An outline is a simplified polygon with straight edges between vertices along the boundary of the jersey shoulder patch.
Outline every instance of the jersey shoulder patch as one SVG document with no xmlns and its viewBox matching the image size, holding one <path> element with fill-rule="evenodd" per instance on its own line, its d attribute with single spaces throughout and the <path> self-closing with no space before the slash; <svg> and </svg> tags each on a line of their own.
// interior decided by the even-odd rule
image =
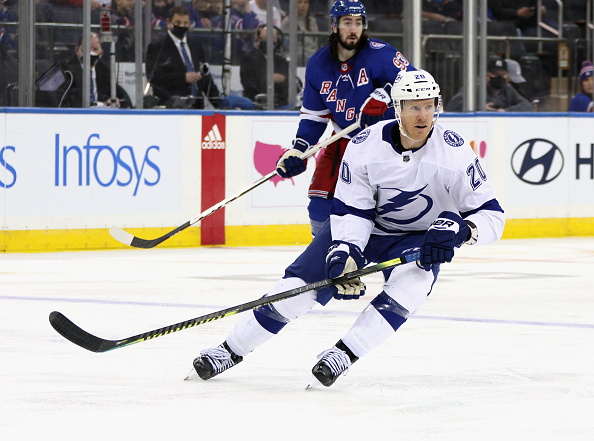
<svg viewBox="0 0 594 441">
<path fill-rule="evenodd" d="M 371 131 L 370 128 L 366 128 L 366 129 L 362 131 L 354 137 L 351 141 L 354 144 L 359 144 L 364 142 L 368 137 Z"/>
<path fill-rule="evenodd" d="M 372 49 L 381 49 L 385 47 L 386 45 L 385 43 L 378 41 L 374 41 L 370 40 L 369 45 Z"/>
<path fill-rule="evenodd" d="M 453 147 L 459 147 L 463 145 L 464 145 L 464 140 L 461 135 L 460 135 L 456 132 L 452 130 L 446 130 L 443 134 L 444 141 L 449 145 Z"/>
</svg>

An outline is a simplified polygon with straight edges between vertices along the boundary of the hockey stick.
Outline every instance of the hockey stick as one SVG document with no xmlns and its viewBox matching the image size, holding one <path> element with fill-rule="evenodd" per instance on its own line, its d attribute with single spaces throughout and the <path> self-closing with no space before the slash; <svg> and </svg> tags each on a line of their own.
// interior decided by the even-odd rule
<svg viewBox="0 0 594 441">
<path fill-rule="evenodd" d="M 418 260 L 420 252 L 414 252 L 404 256 L 379 263 L 372 266 L 348 273 L 343 276 L 332 279 L 326 279 L 293 289 L 245 303 L 178 323 L 119 340 L 106 340 L 91 334 L 76 325 L 60 312 L 55 311 L 50 313 L 49 318 L 50 323 L 55 330 L 66 339 L 83 348 L 93 352 L 104 352 L 149 340 L 239 313 L 296 296 L 305 292 L 343 283 L 351 279 L 367 275 Z"/>
<path fill-rule="evenodd" d="M 276 176 L 279 173 L 275 170 L 257 180 L 234 195 L 221 201 L 190 220 L 160 237 L 153 239 L 143 239 L 135 236 L 118 227 L 111 227 L 109 231 L 112 237 L 123 244 L 139 248 L 153 248 L 171 237 L 203 219 L 233 201 Z M 307 159 L 323 148 L 340 139 L 352 131 L 359 127 L 359 122 L 357 121 L 329 138 L 317 144 L 311 148 L 302 155 L 302 159 Z"/>
</svg>

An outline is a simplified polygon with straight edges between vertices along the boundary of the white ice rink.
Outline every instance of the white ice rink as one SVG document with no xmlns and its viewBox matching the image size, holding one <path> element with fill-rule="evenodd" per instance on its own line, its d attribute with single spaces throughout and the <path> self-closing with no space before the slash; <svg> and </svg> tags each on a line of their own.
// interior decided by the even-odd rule
<svg viewBox="0 0 594 441">
<path fill-rule="evenodd" d="M 463 247 L 451 264 L 444 265 L 434 290 L 423 308 L 391 339 L 357 363 L 331 387 L 305 391 L 316 355 L 336 342 L 347 331 L 357 315 L 380 290 L 381 276 L 367 276 L 368 295 L 356 301 L 333 301 L 287 326 L 279 335 L 246 357 L 242 364 L 209 381 L 183 381 L 200 349 L 220 344 L 239 316 L 234 316 L 103 354 L 91 353 L 63 339 L 49 326 L 48 314 L 56 309 L 93 334 L 110 339 L 124 338 L 258 298 L 268 290 L 302 247 L 167 249 L 0 255 L 0 440 L 214 440 L 257 439 L 376 440 L 594 440 L 594 238 L 565 239 L 509 240 L 482 247 Z"/>
</svg>

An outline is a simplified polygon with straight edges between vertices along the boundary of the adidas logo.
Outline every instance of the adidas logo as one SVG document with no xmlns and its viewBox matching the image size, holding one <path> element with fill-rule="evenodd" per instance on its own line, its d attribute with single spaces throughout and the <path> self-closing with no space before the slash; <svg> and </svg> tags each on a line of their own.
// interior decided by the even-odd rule
<svg viewBox="0 0 594 441">
<path fill-rule="evenodd" d="M 204 139 L 201 145 L 202 149 L 225 149 L 225 142 L 223 142 L 218 126 L 215 124 Z"/>
</svg>

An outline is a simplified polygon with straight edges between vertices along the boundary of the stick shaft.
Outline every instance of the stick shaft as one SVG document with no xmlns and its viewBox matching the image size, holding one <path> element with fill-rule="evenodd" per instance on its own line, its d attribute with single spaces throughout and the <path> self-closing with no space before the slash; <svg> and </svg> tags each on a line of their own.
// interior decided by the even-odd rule
<svg viewBox="0 0 594 441">
<path fill-rule="evenodd" d="M 419 252 L 414 252 L 404 256 L 361 269 L 333 279 L 326 279 L 276 294 L 260 298 L 255 300 L 174 324 L 119 340 L 108 340 L 92 335 L 75 324 L 59 312 L 55 311 L 50 314 L 49 321 L 53 328 L 66 339 L 83 348 L 93 352 L 104 352 L 142 342 L 180 331 L 206 323 L 233 315 L 264 305 L 273 303 L 299 295 L 308 291 L 317 290 L 325 287 L 343 283 L 351 279 L 364 276 L 418 260 Z"/>
<path fill-rule="evenodd" d="M 181 225 L 161 236 L 154 239 L 142 239 L 131 234 L 118 227 L 111 227 L 109 231 L 113 238 L 126 245 L 139 248 L 152 248 L 156 246 L 222 208 L 228 204 L 273 178 L 278 174 L 276 170 L 274 170 L 233 195 L 223 200 Z M 301 158 L 306 159 L 312 156 L 320 150 L 347 135 L 354 130 L 359 127 L 358 121 L 325 140 L 315 145 L 303 154 Z"/>
</svg>

